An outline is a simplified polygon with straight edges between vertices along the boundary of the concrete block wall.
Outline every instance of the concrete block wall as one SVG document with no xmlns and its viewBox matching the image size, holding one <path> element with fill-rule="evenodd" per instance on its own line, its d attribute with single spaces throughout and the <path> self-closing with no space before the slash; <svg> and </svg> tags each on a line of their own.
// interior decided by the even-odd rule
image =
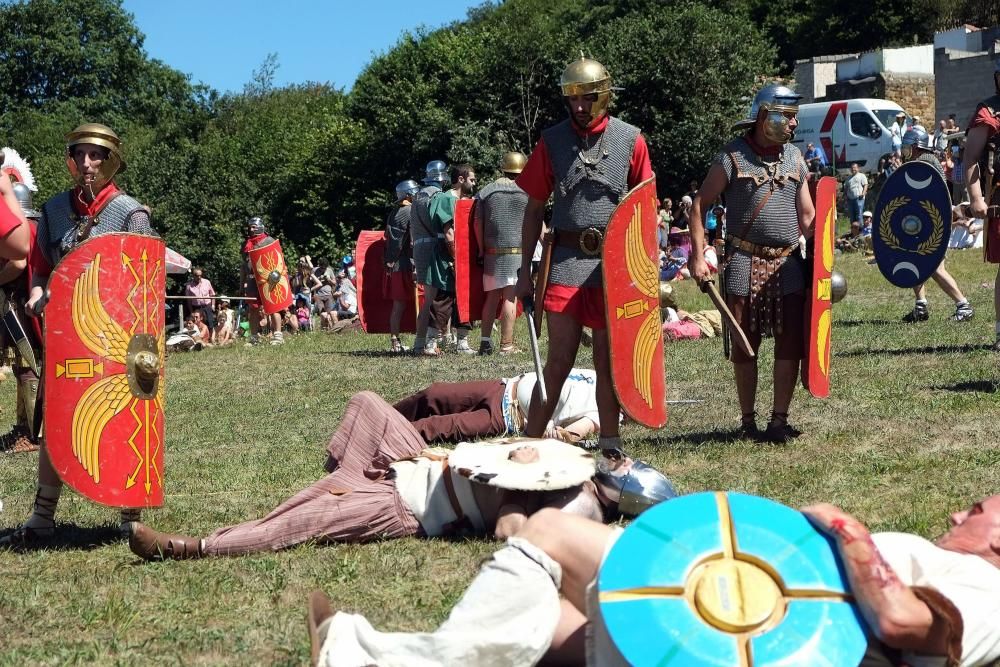
<svg viewBox="0 0 1000 667">
<path fill-rule="evenodd" d="M 989 51 L 973 53 L 948 49 L 936 49 L 935 54 L 935 121 L 945 118 L 952 113 L 956 114 L 956 121 L 963 130 L 967 125 L 979 101 L 993 93 L 993 60 L 998 47 L 995 43 Z"/>
</svg>

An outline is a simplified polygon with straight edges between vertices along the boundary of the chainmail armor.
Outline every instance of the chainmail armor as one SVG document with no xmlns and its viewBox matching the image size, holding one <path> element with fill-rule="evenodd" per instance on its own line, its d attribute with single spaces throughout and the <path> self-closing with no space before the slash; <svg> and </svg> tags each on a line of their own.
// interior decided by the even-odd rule
<svg viewBox="0 0 1000 667">
<path fill-rule="evenodd" d="M 492 248 L 517 248 L 521 246 L 523 218 L 528 199 L 528 195 L 509 178 L 501 177 L 481 190 L 477 196 L 474 210 L 476 218 L 483 220 L 483 231 L 486 250 Z M 516 278 L 521 262 L 521 254 L 491 254 L 487 252 L 484 256 L 484 274 L 501 279 Z"/>
<path fill-rule="evenodd" d="M 71 201 L 72 191 L 65 191 L 51 197 L 43 206 L 41 219 L 38 224 L 38 241 L 46 258 L 52 267 L 66 254 L 84 239 L 77 239 L 77 228 L 85 221 L 73 209 Z M 96 219 L 87 236 L 89 238 L 115 232 L 128 232 L 152 236 L 158 236 L 151 227 L 149 215 L 137 200 L 123 193 L 119 193 L 111 199 L 95 217 Z"/>
<path fill-rule="evenodd" d="M 399 205 L 395 211 L 390 212 L 387 218 L 385 235 L 386 241 L 383 259 L 383 264 L 392 264 L 391 273 L 408 271 L 412 269 L 411 259 L 410 224 L 412 205 Z"/>
<path fill-rule="evenodd" d="M 628 176 L 633 152 L 640 129 L 611 116 L 605 131 L 599 136 L 582 137 L 575 132 L 568 119 L 545 130 L 543 136 L 555 177 L 554 200 L 552 226 L 557 230 L 578 231 L 593 227 L 604 230 L 618 203 L 628 193 Z M 600 256 L 590 257 L 578 249 L 556 245 L 553 250 L 550 278 L 551 283 L 571 286 L 598 287 L 602 285 Z"/>
<path fill-rule="evenodd" d="M 800 234 L 797 207 L 798 188 L 804 187 L 807 171 L 800 150 L 794 145 L 786 144 L 775 163 L 763 161 L 742 137 L 729 142 L 713 160 L 725 169 L 729 182 L 725 191 L 727 234 L 755 244 L 774 247 L 787 247 L 797 244 Z M 738 296 L 749 296 L 751 255 L 743 250 L 731 249 L 727 256 L 725 275 L 725 286 L 727 293 Z M 803 292 L 805 285 L 801 262 L 797 253 L 793 253 L 780 261 L 781 295 Z M 754 212 L 766 195 L 774 191 L 754 219 Z"/>
<path fill-rule="evenodd" d="M 441 192 L 440 188 L 435 185 L 429 185 L 424 187 L 415 195 L 411 206 L 410 221 L 410 230 L 413 246 L 413 259 L 418 283 L 423 285 L 429 264 L 433 261 L 437 239 L 429 212 L 430 200 L 433 195 Z"/>
</svg>

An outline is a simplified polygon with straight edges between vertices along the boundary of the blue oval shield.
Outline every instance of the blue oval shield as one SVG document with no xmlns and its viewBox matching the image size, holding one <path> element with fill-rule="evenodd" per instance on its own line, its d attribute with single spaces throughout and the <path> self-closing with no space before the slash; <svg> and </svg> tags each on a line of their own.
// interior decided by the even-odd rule
<svg viewBox="0 0 1000 667">
<path fill-rule="evenodd" d="M 949 190 L 941 172 L 933 165 L 922 160 L 915 160 L 901 165 L 887 180 L 880 195 L 874 212 L 872 242 L 877 265 L 888 281 L 894 285 L 905 288 L 918 286 L 928 280 L 944 259 L 951 231 L 951 200 Z"/>
</svg>

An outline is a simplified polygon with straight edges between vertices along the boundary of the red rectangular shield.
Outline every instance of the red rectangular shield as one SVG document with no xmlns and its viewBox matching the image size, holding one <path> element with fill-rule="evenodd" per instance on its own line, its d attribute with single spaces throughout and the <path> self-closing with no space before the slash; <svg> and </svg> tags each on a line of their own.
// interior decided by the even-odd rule
<svg viewBox="0 0 1000 667">
<path fill-rule="evenodd" d="M 115 232 L 88 239 L 66 255 L 55 268 L 48 282 L 50 297 L 44 312 L 44 433 L 48 455 L 61 480 L 84 496 L 103 505 L 127 508 L 159 507 L 163 504 L 164 447 L 164 356 L 165 243 L 160 238 Z"/>
<path fill-rule="evenodd" d="M 633 189 L 617 206 L 604 232 L 602 266 L 612 374 L 615 391 L 622 409 L 635 421 L 652 428 L 661 428 L 667 421 L 666 389 L 662 326 L 659 305 L 659 262 L 657 236 L 657 212 L 655 176 Z"/>
<path fill-rule="evenodd" d="M 483 285 L 484 270 L 478 259 L 480 250 L 474 229 L 474 199 L 463 199 L 456 202 L 455 221 L 455 254 L 456 299 L 460 322 L 473 322 L 481 319 L 485 300 Z M 517 301 L 517 316 L 522 313 L 521 302 Z M 502 304 L 498 303 L 496 316 L 499 317 Z"/>
<path fill-rule="evenodd" d="M 383 261 L 385 245 L 384 233 L 380 231 L 362 231 L 359 236 L 354 254 L 356 266 L 357 284 L 358 314 L 363 329 L 366 333 L 379 334 L 390 334 L 390 316 L 393 303 L 388 294 L 388 278 Z M 401 333 L 415 333 L 416 314 L 419 303 L 416 289 L 413 299 L 408 302 L 401 321 Z"/>
<path fill-rule="evenodd" d="M 250 250 L 248 254 L 264 312 L 269 315 L 279 312 L 290 307 L 293 302 L 293 296 L 289 281 L 287 268 L 280 242 L 274 238 L 265 243 Z"/>
<path fill-rule="evenodd" d="M 483 289 L 483 267 L 477 262 L 480 250 L 475 236 L 473 214 L 472 215 L 474 199 L 461 199 L 456 202 L 454 222 L 455 242 L 455 263 L 456 297 L 459 318 L 460 322 L 472 322 L 481 318 L 485 295 Z"/>
<path fill-rule="evenodd" d="M 804 319 L 806 347 L 801 372 L 803 385 L 811 395 L 817 398 L 827 398 L 830 392 L 830 377 L 832 314 L 831 276 L 833 267 L 836 214 L 837 180 L 831 177 L 823 177 L 818 180 L 810 180 L 809 186 L 816 210 L 813 245 L 812 275 L 806 277 L 807 288 L 805 296 L 806 315 Z"/>
</svg>

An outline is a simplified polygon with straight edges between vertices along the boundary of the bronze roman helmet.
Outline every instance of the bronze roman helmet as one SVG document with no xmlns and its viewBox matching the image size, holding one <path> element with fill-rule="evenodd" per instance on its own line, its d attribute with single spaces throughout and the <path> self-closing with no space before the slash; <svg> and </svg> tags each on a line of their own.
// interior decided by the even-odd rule
<svg viewBox="0 0 1000 667">
<path fill-rule="evenodd" d="M 106 149 L 108 154 L 101 164 L 98 175 L 93 185 L 93 194 L 99 191 L 120 172 L 124 171 L 126 165 L 121 152 L 121 140 L 111 128 L 99 123 L 86 123 L 79 126 L 66 135 L 67 147 L 67 165 L 75 183 L 82 187 L 86 187 L 83 174 L 79 173 L 73 154 L 74 147 L 80 144 L 92 144 Z"/>
<path fill-rule="evenodd" d="M 512 151 L 504 153 L 501 164 L 501 171 L 506 174 L 519 174 L 522 172 L 527 160 L 526 156 L 522 153 L 517 151 Z"/>
<path fill-rule="evenodd" d="M 581 58 L 570 63 L 565 69 L 562 74 L 560 83 L 563 96 L 596 94 L 597 98 L 591 108 L 591 124 L 607 113 L 609 108 L 611 89 L 611 78 L 606 68 L 598 61 L 581 56 Z"/>
</svg>

